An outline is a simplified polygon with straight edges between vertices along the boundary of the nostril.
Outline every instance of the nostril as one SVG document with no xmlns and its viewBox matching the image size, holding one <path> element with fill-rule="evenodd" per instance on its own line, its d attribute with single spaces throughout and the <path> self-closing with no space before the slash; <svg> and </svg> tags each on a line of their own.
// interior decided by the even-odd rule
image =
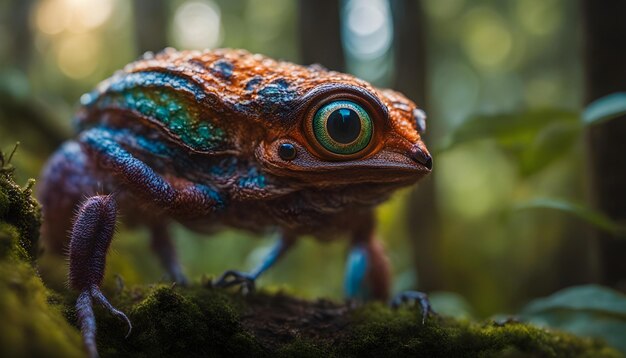
<svg viewBox="0 0 626 358">
<path fill-rule="evenodd" d="M 416 145 L 417 146 L 414 146 L 411 152 L 412 156 L 412 159 L 419 163 L 423 165 L 428 169 L 431 170 L 432 168 L 432 157 Z"/>
<path fill-rule="evenodd" d="M 432 168 L 432 157 L 430 156 L 428 156 L 425 163 L 423 163 L 427 169 L 431 170 Z"/>
</svg>

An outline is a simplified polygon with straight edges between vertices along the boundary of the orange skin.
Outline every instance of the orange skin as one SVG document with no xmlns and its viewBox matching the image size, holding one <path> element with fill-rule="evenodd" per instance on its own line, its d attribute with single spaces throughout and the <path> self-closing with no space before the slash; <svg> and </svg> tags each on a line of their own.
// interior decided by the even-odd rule
<svg viewBox="0 0 626 358">
<path fill-rule="evenodd" d="M 420 135 L 424 121 L 423 112 L 411 101 L 398 92 L 375 88 L 366 82 L 349 75 L 327 70 L 318 65 L 304 66 L 275 60 L 241 50 L 187 51 L 179 52 L 168 49 L 156 55 L 148 54 L 100 84 L 94 92 L 83 96 L 76 119 L 79 129 L 77 138 L 67 143 L 50 159 L 42 176 L 39 197 L 43 205 L 44 221 L 42 231 L 45 248 L 58 252 L 70 240 L 70 285 L 82 293 L 76 305 L 88 351 L 95 356 L 95 323 L 91 310 L 92 301 L 108 302 L 99 290 L 105 268 L 104 261 L 118 211 L 128 223 L 148 225 L 153 235 L 152 246 L 173 279 L 182 283 L 186 282 L 167 232 L 167 223 L 175 219 L 193 230 L 209 232 L 222 225 L 262 232 L 275 227 L 282 232 L 282 240 L 263 266 L 251 274 L 229 272 L 219 280 L 218 285 L 240 284 L 253 289 L 254 279 L 273 264 L 304 233 L 322 240 L 330 240 L 347 233 L 356 258 L 365 258 L 366 266 L 348 266 L 347 282 L 358 290 L 347 294 L 352 297 L 365 295 L 370 298 L 387 299 L 389 295 L 390 269 L 381 245 L 374 237 L 374 208 L 399 188 L 413 184 L 431 171 L 432 161 Z M 366 112 L 371 124 L 371 137 L 362 149 L 346 155 L 330 150 L 319 140 L 312 124 L 321 108 L 345 100 L 356 104 Z M 112 313 L 125 318 L 124 314 L 109 307 Z M 73 224 L 70 217 L 78 208 L 78 213 Z M 288 155 L 280 150 L 289 148 Z"/>
</svg>

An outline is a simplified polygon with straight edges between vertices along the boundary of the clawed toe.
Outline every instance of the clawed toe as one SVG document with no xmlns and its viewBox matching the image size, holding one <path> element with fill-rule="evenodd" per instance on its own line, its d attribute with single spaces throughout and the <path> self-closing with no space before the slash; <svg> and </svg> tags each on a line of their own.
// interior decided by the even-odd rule
<svg viewBox="0 0 626 358">
<path fill-rule="evenodd" d="M 92 298 L 102 306 L 111 314 L 117 317 L 126 322 L 128 326 L 128 330 L 126 335 L 126 339 L 129 336 L 132 330 L 132 325 L 128 317 L 121 311 L 112 306 L 108 300 L 103 294 L 98 287 L 95 286 L 90 289 L 90 294 Z"/>
<path fill-rule="evenodd" d="M 124 313 L 113 307 L 102 293 L 98 287 L 94 285 L 88 289 L 84 290 L 77 299 L 76 304 L 77 317 L 80 325 L 84 342 L 90 357 L 98 357 L 98 353 L 96 345 L 96 322 L 93 307 L 93 302 L 95 301 L 105 308 L 111 314 L 125 321 L 128 326 L 127 338 L 130 334 L 132 329 L 132 325 L 129 319 Z"/>
<path fill-rule="evenodd" d="M 404 304 L 414 303 L 417 302 L 420 306 L 422 314 L 422 324 L 424 324 L 426 320 L 429 315 L 436 315 L 436 313 L 433 309 L 431 305 L 427 295 L 425 293 L 417 291 L 406 291 L 399 294 L 393 298 L 390 302 L 390 306 L 393 308 L 397 308 Z"/>
<path fill-rule="evenodd" d="M 244 294 L 254 292 L 255 288 L 255 277 L 248 273 L 230 270 L 223 273 L 214 283 L 214 287 L 226 288 L 235 286 L 240 285 L 242 290 Z"/>
</svg>

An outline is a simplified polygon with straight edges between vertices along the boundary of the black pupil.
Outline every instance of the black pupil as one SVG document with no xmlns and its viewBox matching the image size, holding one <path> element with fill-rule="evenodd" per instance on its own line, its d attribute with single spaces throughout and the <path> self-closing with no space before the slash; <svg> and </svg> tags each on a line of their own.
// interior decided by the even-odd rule
<svg viewBox="0 0 626 358">
<path fill-rule="evenodd" d="M 354 110 L 347 108 L 341 108 L 332 112 L 328 118 L 327 127 L 328 132 L 331 138 L 337 142 L 343 144 L 347 144 L 352 142 L 358 138 L 361 128 L 361 122 L 358 115 Z"/>
</svg>

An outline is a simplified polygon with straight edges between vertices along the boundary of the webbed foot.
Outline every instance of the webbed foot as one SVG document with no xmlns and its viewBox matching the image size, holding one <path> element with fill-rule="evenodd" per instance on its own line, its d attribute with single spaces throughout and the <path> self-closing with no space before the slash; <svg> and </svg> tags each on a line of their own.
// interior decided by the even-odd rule
<svg viewBox="0 0 626 358">
<path fill-rule="evenodd" d="M 414 303 L 418 303 L 420 306 L 422 314 L 422 324 L 424 324 L 426 320 L 429 315 L 434 315 L 437 313 L 433 310 L 427 295 L 425 293 L 417 291 L 404 291 L 394 297 L 390 302 L 390 306 L 393 308 L 397 308 L 404 304 Z"/>
<path fill-rule="evenodd" d="M 127 338 L 130 334 L 132 329 L 132 325 L 129 319 L 124 313 L 113 307 L 97 286 L 94 285 L 83 291 L 78 297 L 76 303 L 76 308 L 77 316 L 81 329 L 84 342 L 90 357 L 99 357 L 96 345 L 96 322 L 93 307 L 93 302 L 95 301 L 105 308 L 111 314 L 125 321 L 128 326 Z"/>
<path fill-rule="evenodd" d="M 235 286 L 240 285 L 241 289 L 244 294 L 247 294 L 255 291 L 256 286 L 255 283 L 256 278 L 253 274 L 238 271 L 234 270 L 229 270 L 225 272 L 213 283 L 215 287 L 226 288 Z"/>
<path fill-rule="evenodd" d="M 268 269 L 275 264 L 278 259 L 286 252 L 293 243 L 294 237 L 283 235 L 279 241 L 271 248 L 260 264 L 253 271 L 249 273 L 233 270 L 229 270 L 223 273 L 217 280 L 213 282 L 213 286 L 221 288 L 226 288 L 239 285 L 243 294 L 248 294 L 255 291 L 256 286 L 255 281 Z"/>
</svg>

